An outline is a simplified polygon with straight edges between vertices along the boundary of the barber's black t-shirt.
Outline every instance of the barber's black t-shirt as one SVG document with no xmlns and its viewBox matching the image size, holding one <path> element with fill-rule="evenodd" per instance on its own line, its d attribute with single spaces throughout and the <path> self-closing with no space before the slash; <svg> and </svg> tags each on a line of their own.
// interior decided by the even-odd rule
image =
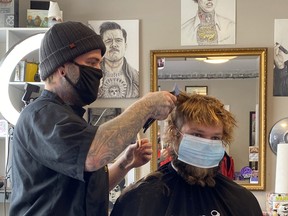
<svg viewBox="0 0 288 216">
<path fill-rule="evenodd" d="M 177 173 L 169 163 L 161 167 L 158 174 L 146 180 L 141 180 L 129 190 L 123 193 L 116 202 L 112 211 L 111 216 L 261 216 L 262 214 L 261 209 L 257 200 L 251 192 L 245 188 L 235 183 L 219 173 L 215 179 L 216 183 L 215 187 L 204 187 L 197 185 L 190 185 L 183 180 Z"/>
<path fill-rule="evenodd" d="M 29 216 L 61 216 L 65 215 L 70 216 L 82 216 L 87 215 L 107 216 L 109 198 L 108 171 L 106 166 L 94 172 L 84 172 L 85 161 L 91 144 L 96 132 L 97 128 L 90 125 L 82 118 L 83 113 L 83 109 L 76 109 L 67 105 L 56 95 L 50 91 L 44 90 L 39 98 L 28 105 L 22 112 L 15 127 L 13 139 L 12 180 L 13 186 L 10 207 L 10 216 L 24 215 Z"/>
</svg>

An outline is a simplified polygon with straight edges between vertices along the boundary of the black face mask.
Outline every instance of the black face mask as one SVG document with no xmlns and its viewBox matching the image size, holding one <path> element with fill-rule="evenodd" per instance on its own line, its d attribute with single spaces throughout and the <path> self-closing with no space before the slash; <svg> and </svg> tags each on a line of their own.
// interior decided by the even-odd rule
<svg viewBox="0 0 288 216">
<path fill-rule="evenodd" d="M 80 71 L 80 75 L 79 79 L 75 85 L 66 75 L 65 77 L 68 82 L 72 85 L 78 94 L 83 104 L 88 105 L 95 101 L 97 99 L 99 84 L 100 84 L 100 80 L 102 77 L 102 71 L 103 70 L 84 65 L 79 65 L 78 63 L 74 62 L 74 64 L 78 66 Z"/>
</svg>

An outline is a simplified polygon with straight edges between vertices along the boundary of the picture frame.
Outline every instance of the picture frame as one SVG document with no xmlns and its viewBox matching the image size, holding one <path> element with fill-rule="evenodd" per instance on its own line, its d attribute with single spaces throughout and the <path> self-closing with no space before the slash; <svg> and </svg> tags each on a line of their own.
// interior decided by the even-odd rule
<svg viewBox="0 0 288 216">
<path fill-rule="evenodd" d="M 49 23 L 48 14 L 49 10 L 35 9 L 27 9 L 26 26 L 32 28 L 48 28 L 49 26 L 48 21 Z M 59 11 L 61 12 L 62 21 L 63 19 L 63 11 Z"/>
<path fill-rule="evenodd" d="M 0 136 L 7 136 L 8 130 L 8 122 L 6 120 L 2 119 L 0 119 Z"/>
<path fill-rule="evenodd" d="M 181 0 L 181 46 L 200 46 L 207 45 L 205 46 L 217 45 L 221 45 L 236 44 L 236 0 L 226 1 L 222 0 L 218 0 L 216 4 L 211 4 L 209 7 L 209 12 L 205 11 L 210 15 L 210 19 L 207 20 L 203 19 L 202 22 L 207 22 L 211 25 L 219 25 L 223 27 L 223 20 L 226 24 L 229 23 L 226 27 L 221 29 L 221 33 L 226 36 L 219 39 L 219 36 L 215 37 L 216 34 L 210 31 L 205 28 L 205 24 L 202 26 L 207 30 L 201 31 L 200 24 L 198 22 L 195 28 L 195 20 L 200 20 L 198 8 L 206 9 L 204 5 L 205 4 L 201 5 L 198 1 L 185 0 Z M 211 20 L 217 20 L 217 22 L 211 22 Z"/>
<path fill-rule="evenodd" d="M 286 81 L 287 77 L 287 71 L 286 67 L 283 69 L 278 68 L 278 66 L 279 62 L 284 61 L 283 63 L 286 65 L 287 61 L 286 55 L 288 54 L 288 42 L 287 37 L 285 37 L 286 32 L 287 34 L 288 26 L 288 19 L 275 19 L 274 22 L 274 46 L 278 46 L 279 48 L 274 52 L 278 55 L 274 55 L 274 59 L 273 78 L 273 96 L 282 97 L 287 97 L 288 95 L 288 90 Z M 279 49 L 280 51 L 277 50 Z"/>
<path fill-rule="evenodd" d="M 250 111 L 249 116 L 249 146 L 255 146 L 256 143 L 255 142 L 256 125 L 256 112 L 254 111 Z"/>
<path fill-rule="evenodd" d="M 108 213 L 110 214 L 118 197 L 120 196 L 123 190 L 131 184 L 135 182 L 136 180 L 136 176 L 135 171 L 136 173 L 136 168 L 132 168 L 121 181 L 111 190 L 110 189 L 109 196 L 109 202 Z M 113 163 L 108 164 L 108 167 L 114 163 L 115 161 L 111 162 Z"/>
<path fill-rule="evenodd" d="M 122 110 L 121 108 L 113 107 L 112 108 L 108 107 L 98 108 L 91 107 L 87 109 L 87 120 L 90 124 L 95 126 L 99 126 L 105 122 L 106 122 L 112 119 L 121 114 Z M 127 183 L 129 184 L 139 179 L 140 177 L 139 169 L 137 168 L 133 168 L 135 169 L 130 170 L 127 175 Z"/>
<path fill-rule="evenodd" d="M 88 122 L 93 125 L 95 126 L 99 126 L 104 123 L 112 119 L 121 114 L 121 108 L 110 108 L 106 107 L 102 108 L 95 108 L 91 107 L 93 108 L 88 108 Z M 117 198 L 120 196 L 122 191 L 131 184 L 135 182 L 139 177 L 136 168 L 132 168 L 126 175 L 121 182 L 114 187 L 109 193 L 109 206 L 108 211 L 110 215 Z M 112 165 L 115 161 L 115 160 L 108 164 L 108 167 Z"/>
<path fill-rule="evenodd" d="M 91 125 L 98 126 L 99 126 L 105 122 L 114 118 L 120 114 L 121 112 L 121 108 L 111 108 L 106 107 L 102 108 L 88 108 L 88 121 Z"/>
<path fill-rule="evenodd" d="M 121 108 L 115 107 L 110 108 L 110 107 L 97 108 L 91 107 L 90 109 L 89 107 L 87 111 L 88 115 L 88 120 L 89 124 L 96 126 L 99 126 L 104 123 L 112 119 L 121 114 L 122 110 Z M 110 191 L 109 196 L 109 210 L 108 208 L 109 214 L 110 214 L 113 208 L 114 204 L 116 200 L 120 195 L 124 188 L 125 188 L 140 178 L 138 168 L 132 168 L 126 175 L 123 180 Z M 112 165 L 115 161 L 115 160 L 108 164 L 108 167 Z"/>
<path fill-rule="evenodd" d="M 19 25 L 19 0 L 0 0 L 0 27 L 18 27 Z"/>
<path fill-rule="evenodd" d="M 45 10 L 49 10 L 50 2 L 51 1 L 37 1 L 31 0 L 30 3 L 30 9 L 34 9 Z"/>
<path fill-rule="evenodd" d="M 42 27 L 43 28 L 47 28 L 48 26 L 48 10 L 32 9 L 27 9 L 27 13 L 26 26 L 32 28 L 34 27 L 38 28 Z"/>
<path fill-rule="evenodd" d="M 193 94 L 207 95 L 208 93 L 208 86 L 185 86 L 185 89 L 186 93 Z"/>
<path fill-rule="evenodd" d="M 139 30 L 140 20 L 136 19 L 131 20 L 88 20 L 88 26 L 92 29 L 98 34 L 103 37 L 103 40 L 106 47 L 106 51 L 105 58 L 102 59 L 101 68 L 104 74 L 115 74 L 112 76 L 103 76 L 99 89 L 98 94 L 98 98 L 111 98 L 115 99 L 132 98 L 136 98 L 140 97 L 139 85 L 140 81 L 139 70 L 139 46 L 140 42 L 139 35 L 140 34 Z M 115 34 L 115 31 L 119 32 L 119 28 L 122 33 L 118 35 L 118 45 L 122 51 L 121 57 L 123 60 L 122 69 L 115 71 L 112 72 L 110 68 L 106 66 L 108 64 L 105 59 L 110 57 L 108 56 L 114 52 L 108 51 L 113 48 L 109 45 L 114 39 L 110 36 Z M 111 34 L 100 34 L 100 28 L 105 32 L 108 28 Z M 126 82 L 118 75 L 126 77 Z M 110 23 L 109 26 L 105 24 Z"/>
</svg>

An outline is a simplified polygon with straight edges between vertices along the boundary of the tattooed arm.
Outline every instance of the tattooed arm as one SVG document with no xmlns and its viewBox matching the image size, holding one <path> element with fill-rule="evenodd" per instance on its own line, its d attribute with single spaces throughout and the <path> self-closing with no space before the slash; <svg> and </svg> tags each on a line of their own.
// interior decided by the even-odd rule
<svg viewBox="0 0 288 216">
<path fill-rule="evenodd" d="M 137 144 L 133 144 L 127 147 L 125 151 L 113 164 L 109 166 L 109 188 L 110 190 L 114 188 L 125 176 L 131 169 L 139 167 L 145 164 L 152 159 L 152 145 L 147 138 L 141 140 L 141 145 L 140 147 L 138 143 Z"/>
<path fill-rule="evenodd" d="M 102 167 L 110 162 L 118 156 L 128 145 L 134 141 L 137 134 L 149 118 L 153 118 L 157 120 L 161 120 L 165 119 L 175 106 L 176 101 L 176 97 L 168 92 L 164 91 L 158 92 L 151 92 L 146 95 L 134 103 L 130 106 L 121 114 L 115 118 L 99 126 L 99 128 L 91 145 L 86 159 L 85 168 L 88 171 L 94 171 Z"/>
</svg>

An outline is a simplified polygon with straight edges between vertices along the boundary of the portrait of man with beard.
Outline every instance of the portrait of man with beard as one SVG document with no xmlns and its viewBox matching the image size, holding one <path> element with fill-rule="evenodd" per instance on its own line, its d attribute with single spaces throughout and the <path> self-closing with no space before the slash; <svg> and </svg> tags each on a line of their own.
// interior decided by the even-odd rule
<svg viewBox="0 0 288 216">
<path fill-rule="evenodd" d="M 254 216 L 262 215 L 260 206 L 255 196 L 247 189 L 220 173 L 220 164 L 225 152 L 225 146 L 230 145 L 233 139 L 233 131 L 236 125 L 236 121 L 233 115 L 225 109 L 223 104 L 217 99 L 211 96 L 192 94 L 188 94 L 181 92 L 177 99 L 177 103 L 175 108 L 168 117 L 167 122 L 168 125 L 165 130 L 163 140 L 170 145 L 170 149 L 171 162 L 159 167 L 157 171 L 153 172 L 139 181 L 125 189 L 117 200 L 111 214 L 113 216 L 133 216 L 138 215 L 160 216 L 164 215 L 185 216 L 211 215 L 216 216 L 241 216 L 245 215 Z"/>
<path fill-rule="evenodd" d="M 139 40 L 137 28 L 139 24 L 139 20 L 116 20 L 118 22 L 106 20 L 104 21 L 89 21 L 89 25 L 97 32 L 98 31 L 106 47 L 106 52 L 104 57 L 101 62 L 101 68 L 103 72 L 103 77 L 99 87 L 98 98 L 139 98 L 139 68 L 137 55 L 139 55 L 137 49 L 139 46 L 138 40 Z M 131 51 L 133 55 L 131 59 Z"/>
</svg>

